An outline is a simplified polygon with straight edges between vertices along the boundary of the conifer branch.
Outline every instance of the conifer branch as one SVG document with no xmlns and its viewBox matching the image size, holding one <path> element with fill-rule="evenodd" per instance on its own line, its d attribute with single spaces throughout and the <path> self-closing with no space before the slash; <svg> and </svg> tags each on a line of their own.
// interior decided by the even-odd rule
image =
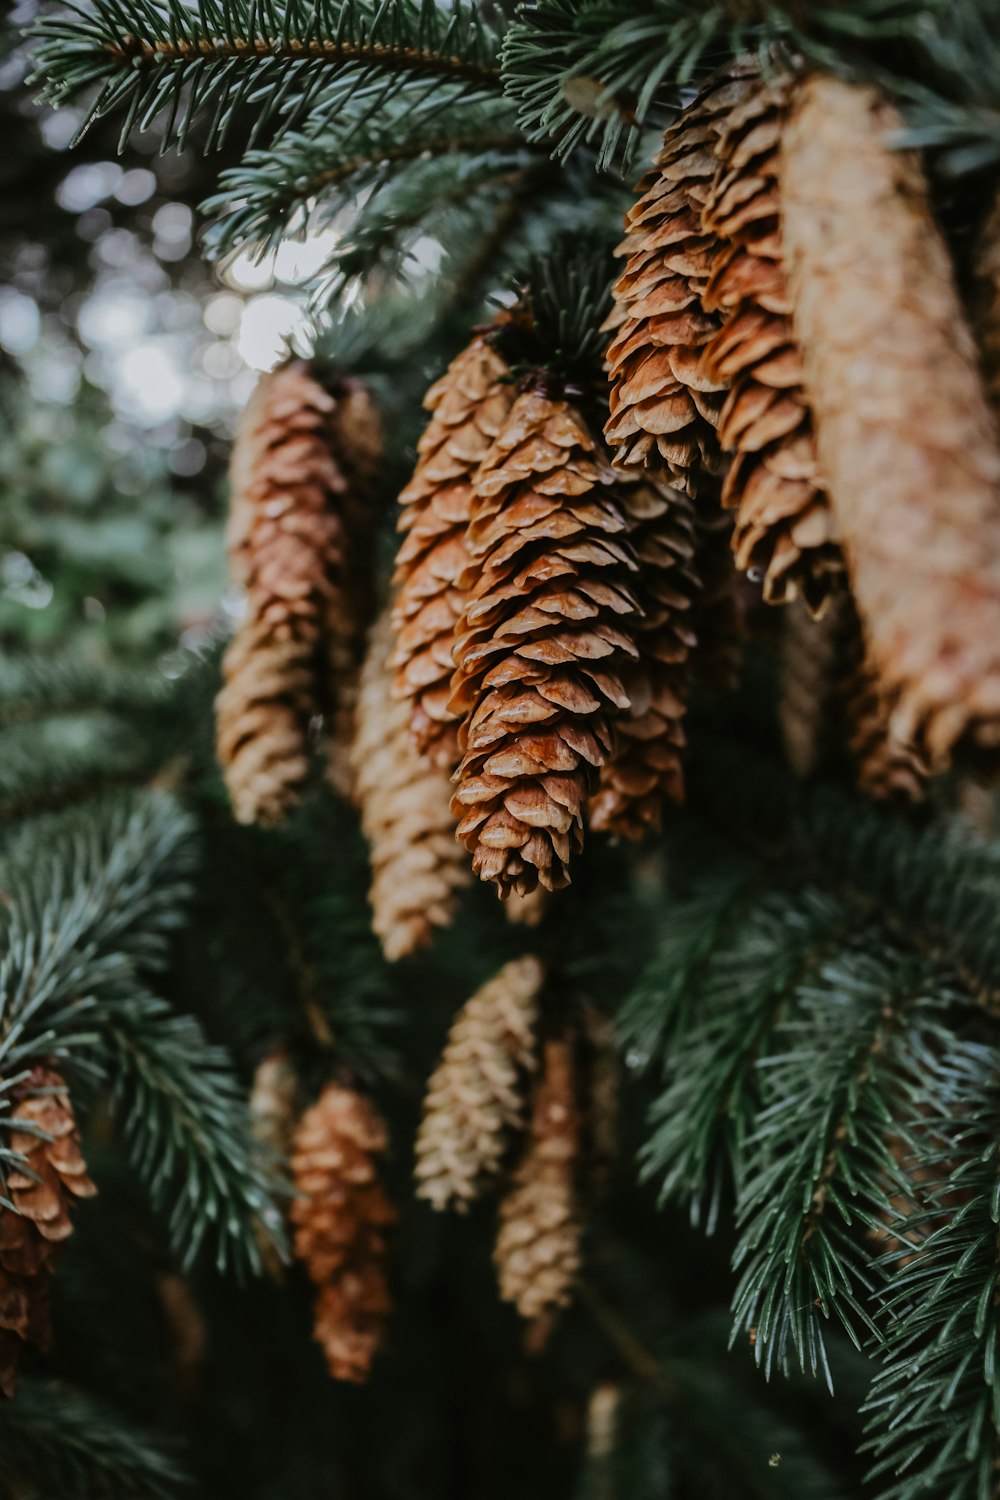
<svg viewBox="0 0 1000 1500">
<path fill-rule="evenodd" d="M 387 97 L 404 87 L 443 86 L 468 99 L 498 93 L 501 85 L 495 59 L 496 39 L 475 10 L 456 4 L 444 10 L 431 0 L 345 0 L 287 0 L 280 6 L 269 0 L 202 0 L 191 10 L 158 0 L 148 0 L 138 15 L 126 15 L 116 0 L 95 0 L 93 15 L 77 11 L 40 21 L 33 31 L 38 40 L 33 81 L 53 105 L 64 104 L 99 86 L 79 133 L 97 119 L 127 104 L 122 145 L 136 124 L 144 129 L 165 112 L 164 144 L 183 146 L 194 121 L 206 116 L 205 149 L 222 143 L 233 121 L 245 109 L 255 116 L 251 140 L 257 139 L 272 125 L 286 130 L 308 115 L 328 119 L 349 94 Z"/>
</svg>

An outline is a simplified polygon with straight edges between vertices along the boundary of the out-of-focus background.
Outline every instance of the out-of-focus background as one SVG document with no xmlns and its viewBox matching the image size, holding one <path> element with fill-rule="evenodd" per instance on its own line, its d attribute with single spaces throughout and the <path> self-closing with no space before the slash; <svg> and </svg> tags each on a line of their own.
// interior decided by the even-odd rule
<svg viewBox="0 0 1000 1500">
<path fill-rule="evenodd" d="M 196 149 L 160 156 L 156 136 L 133 136 L 127 156 L 118 157 L 120 120 L 101 122 L 71 149 L 78 115 L 37 108 L 25 81 L 29 64 L 20 34 L 46 7 L 37 0 L 19 0 L 0 23 L 0 489 L 0 647 L 72 643 L 94 657 L 156 654 L 168 674 L 178 640 L 184 650 L 202 651 L 223 627 L 227 605 L 222 538 L 226 452 L 232 422 L 260 371 L 271 367 L 306 320 L 305 280 L 324 262 L 332 230 L 324 230 L 259 262 L 244 254 L 214 272 L 206 266 L 197 242 L 197 203 L 211 192 L 224 160 Z"/>
</svg>

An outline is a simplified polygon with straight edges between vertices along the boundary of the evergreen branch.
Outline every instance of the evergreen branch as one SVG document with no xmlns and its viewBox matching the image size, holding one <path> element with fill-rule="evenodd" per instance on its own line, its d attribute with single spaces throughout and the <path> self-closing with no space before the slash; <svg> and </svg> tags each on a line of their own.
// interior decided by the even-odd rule
<svg viewBox="0 0 1000 1500">
<path fill-rule="evenodd" d="M 0 729 L 0 820 L 8 821 L 34 813 L 59 808 L 91 796 L 109 786 L 143 779 L 151 770 L 151 749 L 133 726 L 104 712 L 84 714 L 61 714 Z"/>
<path fill-rule="evenodd" d="M 792 0 L 772 5 L 738 5 L 729 0 L 651 0 L 640 12 L 623 0 L 534 0 L 521 6 L 503 44 L 503 78 L 508 96 L 519 105 L 519 120 L 529 140 L 553 139 L 557 155 L 565 156 L 584 144 L 596 147 L 601 170 L 628 164 L 643 124 L 663 121 L 685 103 L 690 91 L 728 59 L 747 53 L 788 63 L 800 56 L 820 65 L 842 67 L 856 44 L 913 33 L 914 7 L 903 0 L 860 0 L 805 7 Z"/>
<path fill-rule="evenodd" d="M 715 1229 L 724 1185 L 732 1180 L 740 1192 L 745 1177 L 748 1145 L 762 1104 L 760 1059 L 788 1005 L 835 949 L 847 940 L 855 920 L 853 912 L 817 893 L 807 891 L 799 898 L 775 892 L 758 903 L 707 957 L 696 985 L 690 969 L 684 996 L 689 1020 L 666 1050 L 667 1086 L 649 1114 L 654 1131 L 641 1153 L 644 1177 L 662 1177 L 661 1199 L 688 1198 L 693 1221 Z M 710 917 L 693 952 L 704 953 L 703 938 L 733 917 L 733 901 L 708 908 Z M 680 926 L 688 904 L 676 916 Z"/>
<path fill-rule="evenodd" d="M 12 654 L 0 652 L 0 725 L 61 713 L 106 712 L 155 713 L 167 707 L 172 697 L 172 686 L 158 673 L 146 669 L 106 663 L 97 663 L 70 655 Z"/>
<path fill-rule="evenodd" d="M 830 1379 L 822 1323 L 832 1312 L 856 1342 L 861 1329 L 878 1334 L 867 1305 L 877 1284 L 864 1232 L 881 1229 L 890 1213 L 889 1194 L 901 1186 L 900 1170 L 891 1146 L 912 1087 L 908 1032 L 942 1001 L 941 977 L 926 963 L 884 950 L 880 934 L 873 933 L 866 944 L 858 934 L 823 966 L 816 980 L 798 987 L 797 1003 L 777 1025 L 768 1052 L 760 1061 L 760 1101 L 737 1208 L 740 1237 L 733 1261 L 742 1274 L 734 1297 L 734 1338 L 741 1330 L 752 1339 L 756 1361 L 770 1374 L 773 1368 L 789 1369 L 792 1354 L 803 1371 Z"/>
<path fill-rule="evenodd" d="M 283 237 L 328 224 L 354 200 L 379 190 L 406 163 L 440 157 L 481 157 L 495 151 L 508 161 L 528 149 L 509 119 L 509 109 L 471 111 L 466 106 L 442 111 L 437 105 L 427 109 L 387 109 L 367 128 L 349 113 L 338 116 L 336 127 L 311 135 L 291 133 L 283 137 L 279 151 L 249 151 L 239 166 L 220 175 L 220 191 L 202 205 L 202 212 L 217 219 L 206 234 L 206 246 L 212 258 L 219 258 L 247 245 L 263 255 L 276 247 Z"/>
<path fill-rule="evenodd" d="M 226 1052 L 208 1042 L 194 1018 L 174 1014 L 164 1002 L 133 983 L 102 1005 L 102 1036 L 109 1051 L 116 1106 L 121 1113 L 131 1159 L 156 1208 L 170 1204 L 169 1226 L 173 1247 L 186 1268 L 193 1262 L 210 1231 L 215 1236 L 217 1269 L 224 1270 L 230 1263 L 260 1271 L 257 1229 L 262 1226 L 276 1246 L 284 1247 L 282 1217 L 273 1199 L 278 1183 L 265 1165 L 255 1157 L 245 1099 Z"/>
<path fill-rule="evenodd" d="M 15 1401 L 0 1403 L 0 1451 L 3 1455 L 4 1494 L 47 1496 L 61 1500 L 90 1500 L 99 1494 L 103 1500 L 171 1500 L 179 1494 L 186 1478 L 167 1454 L 157 1448 L 149 1436 L 129 1426 L 118 1414 L 88 1395 L 56 1384 L 21 1377 Z"/>
<path fill-rule="evenodd" d="M 223 0 L 199 0 L 192 10 L 164 0 L 146 0 L 136 14 L 127 13 L 117 0 L 94 0 L 94 14 L 78 11 L 39 21 L 33 32 L 38 39 L 34 82 L 54 106 L 66 103 L 99 86 L 80 133 L 95 120 L 127 104 L 122 145 L 136 123 L 144 129 L 166 112 L 162 141 L 183 146 L 194 120 L 207 116 L 206 149 L 222 142 L 235 117 L 246 107 L 256 116 L 251 139 L 257 139 L 271 124 L 287 130 L 308 115 L 330 119 L 346 97 L 364 92 L 383 101 L 404 88 L 445 87 L 467 99 L 498 93 L 500 85 L 495 59 L 496 38 L 473 7 L 441 7 L 432 0 Z"/>
<path fill-rule="evenodd" d="M 936 151 L 936 166 L 954 175 L 995 165 L 1000 159 L 1000 15 L 992 0 L 963 0 L 962 4 L 943 7 L 920 34 L 930 65 L 928 82 L 904 82 L 901 91 L 907 127 L 902 144 Z"/>
<path fill-rule="evenodd" d="M 905 1162 L 916 1206 L 888 1226 L 890 1236 L 917 1242 L 916 1252 L 893 1249 L 886 1256 L 892 1275 L 885 1298 L 885 1344 L 868 1403 L 868 1448 L 876 1460 L 869 1478 L 889 1481 L 878 1500 L 910 1500 L 916 1489 L 955 1500 L 993 1500 L 1000 1452 L 1000 1386 L 996 1366 L 1000 1335 L 1000 1050 L 948 1037 L 923 1052 L 914 1065 L 914 1109 L 908 1133 L 912 1148 Z"/>
</svg>

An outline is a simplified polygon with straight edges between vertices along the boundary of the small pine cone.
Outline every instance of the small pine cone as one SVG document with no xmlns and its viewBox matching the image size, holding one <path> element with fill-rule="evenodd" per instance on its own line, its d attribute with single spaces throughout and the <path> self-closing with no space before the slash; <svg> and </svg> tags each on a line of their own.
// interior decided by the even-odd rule
<svg viewBox="0 0 1000 1500">
<path fill-rule="evenodd" d="M 510 924 L 533 928 L 539 927 L 548 909 L 551 895 L 544 887 L 539 886 L 525 896 L 513 892 L 504 905 L 505 916 Z"/>
<path fill-rule="evenodd" d="M 691 563 L 696 549 L 692 504 L 681 492 L 641 483 L 620 485 L 617 494 L 629 524 L 629 537 L 641 568 L 636 590 L 643 613 L 635 634 L 640 658 L 624 675 L 631 707 L 618 721 L 618 745 L 613 759 L 602 768 L 599 787 L 588 808 L 591 828 L 638 840 L 651 828 L 660 828 L 664 803 L 683 801 L 682 755 L 686 741 L 682 726 L 687 700 L 689 655 L 696 642 L 691 623 L 700 588 Z"/>
<path fill-rule="evenodd" d="M 548 1311 L 568 1304 L 580 1266 L 581 1223 L 579 1215 L 576 1186 L 581 1127 L 571 1044 L 566 1038 L 554 1038 L 545 1043 L 542 1075 L 536 1089 L 528 1142 L 500 1208 L 500 1221 L 495 1253 L 502 1299 L 515 1303 L 521 1316 L 532 1322 Z"/>
<path fill-rule="evenodd" d="M 217 702 L 217 750 L 237 820 L 272 825 L 281 821 L 298 797 L 309 770 L 309 725 L 315 715 L 331 710 L 335 724 L 347 707 L 366 617 L 373 447 L 378 441 L 377 417 L 369 398 L 356 382 L 341 379 L 325 387 L 302 360 L 292 360 L 262 378 L 244 416 L 234 449 L 231 471 L 232 498 L 227 539 L 232 579 L 246 591 L 247 612 L 223 660 L 224 685 Z"/>
<path fill-rule="evenodd" d="M 727 116 L 714 148 L 720 164 L 703 212 L 704 227 L 720 241 L 704 297 L 704 308 L 725 320 L 704 351 L 702 367 L 708 377 L 729 387 L 717 434 L 723 449 L 736 453 L 723 482 L 722 504 L 737 511 L 732 545 L 738 568 L 761 575 L 765 602 L 782 603 L 802 596 L 813 613 L 821 612 L 843 568 L 829 503 L 820 485 L 811 416 L 803 389 L 802 361 L 792 332 L 790 301 L 782 254 L 779 173 L 780 143 L 794 88 L 792 77 L 772 72 L 765 82 L 754 65 L 741 65 L 735 75 L 743 90 Z"/>
<path fill-rule="evenodd" d="M 583 812 L 600 768 L 612 753 L 612 720 L 628 703 L 620 668 L 638 655 L 632 635 L 638 608 L 626 578 L 637 570 L 615 484 L 616 477 L 574 406 L 535 390 L 521 394 L 477 475 L 475 509 L 468 533 L 470 587 L 456 644 L 452 708 L 465 717 L 460 733 L 461 760 L 452 808 L 461 819 L 457 833 L 472 853 L 476 874 L 497 884 L 501 895 L 567 885 L 570 854 L 583 846 Z"/>
<path fill-rule="evenodd" d="M 454 360 L 445 375 L 429 389 L 424 403 L 433 414 L 418 444 L 419 457 L 413 477 L 399 498 L 403 509 L 398 528 L 405 534 L 397 557 L 394 581 L 398 589 L 392 617 L 397 639 L 393 662 L 397 694 L 409 704 L 411 725 L 418 748 L 450 772 L 457 762 L 457 726 L 449 705 L 455 631 L 463 603 L 462 576 L 469 560 L 464 539 L 473 501 L 472 478 L 506 418 L 515 394 L 507 364 L 482 333 Z"/>
<path fill-rule="evenodd" d="M 508 963 L 465 1004 L 453 1024 L 443 1056 L 429 1082 L 416 1149 L 417 1193 L 439 1210 L 452 1207 L 462 1212 L 498 1174 L 511 1135 L 522 1123 L 525 1106 L 522 1090 L 523 1077 L 535 1066 L 535 1035 L 544 970 L 537 958 L 525 956 Z"/>
<path fill-rule="evenodd" d="M 458 891 L 470 882 L 467 863 L 455 836 L 455 821 L 450 808 L 450 788 L 445 772 L 422 759 L 410 738 L 408 705 L 394 697 L 389 667 L 391 628 L 387 612 L 373 630 L 362 674 L 355 737 L 351 755 L 363 830 L 368 840 L 373 874 L 370 895 L 374 929 L 390 962 L 409 955 L 430 942 L 436 929 L 450 926 L 456 908 Z"/>
<path fill-rule="evenodd" d="M 94 1196 L 96 1189 L 86 1172 L 72 1106 L 64 1080 L 53 1067 L 39 1066 L 6 1096 L 16 1101 L 5 1119 L 5 1144 L 25 1158 L 25 1166 L 11 1166 L 1 1187 L 16 1211 L 0 1207 L 0 1394 L 10 1398 L 14 1393 L 17 1369 L 24 1344 L 29 1341 L 46 1348 L 50 1344 L 49 1279 L 55 1267 L 58 1247 L 72 1232 L 70 1213 L 74 1199 Z"/>
<path fill-rule="evenodd" d="M 981 362 L 990 401 L 995 415 L 1000 419 L 1000 193 L 995 198 L 979 233 L 976 246 L 974 271 L 975 275 L 974 327 L 979 347 Z"/>
<path fill-rule="evenodd" d="M 284 1048 L 278 1047 L 268 1054 L 258 1065 L 254 1074 L 249 1103 L 253 1139 L 278 1157 L 287 1156 L 291 1148 L 297 1113 L 296 1105 L 299 1086 L 297 1074 Z"/>
<path fill-rule="evenodd" d="M 614 331 L 606 356 L 612 382 L 606 437 L 622 466 L 647 466 L 665 471 L 675 484 L 693 494 L 702 466 L 718 467 L 716 432 L 724 388 L 701 368 L 700 352 L 718 328 L 718 320 L 705 312 L 700 301 L 710 273 L 713 241 L 702 226 L 701 214 L 716 166 L 711 147 L 734 92 L 734 83 L 725 79 L 711 83 L 668 129 L 652 169 L 639 185 L 640 196 L 626 214 L 626 237 L 617 252 L 627 257 L 625 270 L 612 287 L 615 305 L 605 327 Z"/>
<path fill-rule="evenodd" d="M 782 177 L 784 247 L 821 465 L 844 548 L 873 666 L 892 705 L 892 736 L 916 745 L 936 769 L 946 767 L 960 743 L 991 751 L 1000 743 L 1000 448 L 957 293 L 947 248 L 932 219 L 925 181 L 916 157 L 896 149 L 891 137 L 902 127 L 898 113 L 874 92 L 828 76 L 812 76 L 800 85 L 783 140 Z"/>
<path fill-rule="evenodd" d="M 292 1166 L 296 1195 L 290 1208 L 296 1258 L 304 1265 L 318 1292 L 315 1308 L 315 1337 L 322 1347 L 333 1378 L 361 1383 L 367 1378 L 374 1355 L 383 1344 L 391 1300 L 386 1272 L 387 1230 L 397 1216 L 378 1178 L 377 1159 L 387 1148 L 386 1128 L 371 1103 L 352 1088 L 328 1083 L 316 1103 L 303 1115 L 294 1135 Z"/>
</svg>

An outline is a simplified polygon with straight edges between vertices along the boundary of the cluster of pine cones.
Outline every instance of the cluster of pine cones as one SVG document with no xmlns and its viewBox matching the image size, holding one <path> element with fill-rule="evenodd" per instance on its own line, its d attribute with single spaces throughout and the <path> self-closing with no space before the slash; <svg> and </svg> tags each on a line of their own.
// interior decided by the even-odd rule
<svg viewBox="0 0 1000 1500">
<path fill-rule="evenodd" d="M 417 1193 L 435 1209 L 463 1212 L 493 1186 L 501 1185 L 495 1255 L 500 1292 L 543 1339 L 553 1314 L 569 1303 L 580 1268 L 584 1211 L 599 1192 L 614 1153 L 618 1072 L 609 1026 L 597 1013 L 583 1008 L 554 1022 L 546 1001 L 546 970 L 539 958 L 528 954 L 506 963 L 459 1011 L 427 1089 L 416 1151 Z M 279 1050 L 264 1059 L 257 1071 L 250 1106 L 259 1142 L 290 1160 L 295 1193 L 290 1210 L 295 1255 L 316 1287 L 314 1330 L 334 1379 L 366 1380 L 373 1358 L 386 1342 L 392 1305 L 388 1279 L 389 1231 L 397 1216 L 380 1180 L 379 1163 L 388 1146 L 387 1131 L 372 1102 L 350 1081 L 329 1082 L 313 1105 L 299 1114 L 297 1077 L 286 1053 Z"/>
</svg>

